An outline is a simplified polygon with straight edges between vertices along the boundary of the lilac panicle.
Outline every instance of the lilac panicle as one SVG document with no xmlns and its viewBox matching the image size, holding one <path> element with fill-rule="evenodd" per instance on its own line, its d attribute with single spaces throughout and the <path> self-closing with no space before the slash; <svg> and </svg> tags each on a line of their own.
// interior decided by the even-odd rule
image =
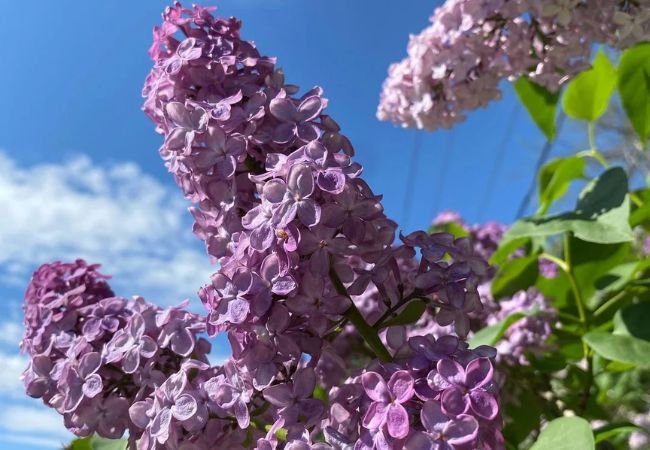
<svg viewBox="0 0 650 450">
<path fill-rule="evenodd" d="M 130 448 L 146 450 L 190 448 L 268 449 L 399 449 L 425 439 L 493 448 L 503 448 L 498 397 L 491 369 L 496 352 L 488 347 L 469 350 L 463 339 L 471 330 L 470 317 L 483 311 L 478 286 L 490 270 L 469 239 L 421 231 L 401 235 L 395 244 L 397 225 L 384 214 L 381 200 L 361 177 L 362 167 L 353 160 L 353 147 L 336 122 L 325 112 L 328 103 L 318 86 L 300 95 L 297 87 L 286 83 L 273 58 L 261 55 L 253 44 L 240 38 L 240 21 L 212 16 L 212 8 L 184 7 L 177 3 L 166 9 L 149 52 L 155 64 L 144 85 L 144 110 L 164 137 L 160 153 L 186 197 L 193 203 L 194 230 L 219 268 L 198 294 L 208 313 L 204 319 L 186 311 L 186 303 L 163 310 L 138 297 L 130 300 L 115 296 L 95 267 L 84 263 L 44 265 L 35 275 L 26 295 L 26 336 L 22 344 L 32 360 L 23 377 L 27 392 L 62 413 L 67 427 L 80 437 L 95 433 L 112 438 L 128 432 Z M 359 330 L 348 321 L 380 328 L 412 301 L 425 301 L 431 318 L 461 337 L 408 336 L 403 329 L 387 329 L 388 350 L 376 344 L 366 349 L 363 342 L 347 353 L 345 339 L 359 340 Z M 208 363 L 209 343 L 199 335 L 226 332 L 233 355 L 220 367 Z M 448 375 L 449 386 L 428 382 L 452 366 L 459 375 Z M 435 420 L 428 421 L 427 411 L 440 411 Z M 455 409 L 456 397 L 467 407 Z"/>
<path fill-rule="evenodd" d="M 107 277 L 98 272 L 99 265 L 90 265 L 81 259 L 71 263 L 56 262 L 42 265 L 34 274 L 25 294 L 25 335 L 21 343 L 21 349 L 30 356 L 30 364 L 21 376 L 28 395 L 37 398 L 63 415 L 66 427 L 79 436 L 86 436 L 96 433 L 106 438 L 119 439 L 127 430 L 133 441 L 144 433 L 135 421 L 129 419 L 129 410 L 136 403 L 152 396 L 158 387 L 164 384 L 167 377 L 183 367 L 188 356 L 206 366 L 209 343 L 196 335 L 206 330 L 205 321 L 183 309 L 184 305 L 163 310 L 137 297 L 131 300 L 115 296 L 106 282 Z"/>
<path fill-rule="evenodd" d="M 650 11 L 646 2 L 634 2 L 619 0 L 448 0 L 434 11 L 430 25 L 420 33 L 410 37 L 405 60 L 390 65 L 388 77 L 384 83 L 377 114 L 379 119 L 392 121 L 402 126 L 430 130 L 449 127 L 463 120 L 467 112 L 486 105 L 502 95 L 498 84 L 504 79 L 514 80 L 524 75 L 553 91 L 588 66 L 591 49 L 595 44 L 600 43 L 619 49 L 650 39 Z"/>
<path fill-rule="evenodd" d="M 328 103 L 320 86 L 298 95 L 298 87 L 286 83 L 273 58 L 261 55 L 253 44 L 240 38 L 240 21 L 214 17 L 203 7 L 185 8 L 177 4 L 164 12 L 164 24 L 156 28 L 150 53 L 155 64 L 144 85 L 144 110 L 165 138 L 159 153 L 188 199 L 194 203 L 195 234 L 204 241 L 209 255 L 219 263 L 219 269 L 198 293 L 208 311 L 207 324 L 209 333 L 227 332 L 233 353 L 233 366 L 245 388 L 228 388 L 218 396 L 222 405 L 239 405 L 236 420 L 244 425 L 248 420 L 240 405 L 247 404 L 249 417 L 256 397 L 260 395 L 269 405 L 270 423 L 282 422 L 288 433 L 286 444 L 264 437 L 259 444 L 267 447 L 314 448 L 308 433 L 316 431 L 327 414 L 321 400 L 313 398 L 314 387 L 330 366 L 318 364 L 322 357 L 335 364 L 336 347 L 326 347 L 324 338 L 353 309 L 359 308 L 367 323 L 385 320 L 414 298 L 426 298 L 441 321 L 454 327 L 462 337 L 468 332 L 467 315 L 481 309 L 476 285 L 488 267 L 465 240 L 443 233 L 428 236 L 424 231 L 401 236 L 402 244 L 393 246 L 397 225 L 384 214 L 381 200 L 361 178 L 361 166 L 352 159 L 354 149 L 335 121 L 324 112 Z M 408 434 L 408 429 L 390 427 L 401 440 Z M 155 437 L 161 445 L 169 437 L 166 430 Z M 367 297 L 366 292 L 376 292 L 379 296 Z M 165 425 L 171 415 L 164 413 Z"/>
</svg>

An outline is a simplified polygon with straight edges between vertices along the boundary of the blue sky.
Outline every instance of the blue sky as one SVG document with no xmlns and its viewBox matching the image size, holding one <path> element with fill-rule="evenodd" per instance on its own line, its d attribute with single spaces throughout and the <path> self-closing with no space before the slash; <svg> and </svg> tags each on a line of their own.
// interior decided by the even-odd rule
<svg viewBox="0 0 650 450">
<path fill-rule="evenodd" d="M 31 271 L 42 261 L 80 256 L 103 263 L 107 271 L 115 276 L 113 284 L 121 295 L 141 294 L 166 305 L 190 296 L 198 310 L 194 293 L 212 270 L 198 242 L 191 236 L 185 204 L 160 161 L 157 150 L 162 140 L 141 112 L 141 84 L 151 65 L 146 53 L 151 37 L 151 29 L 167 2 L 155 0 L 143 2 L 105 2 L 33 0 L 29 2 L 5 2 L 0 20 L 0 97 L 5 105 L 0 112 L 0 321 L 0 449 L 58 448 L 68 437 L 57 415 L 24 396 L 17 378 L 26 361 L 15 350 L 21 333 L 20 300 Z M 493 219 L 510 222 L 528 185 L 543 138 L 517 104 L 508 86 L 503 100 L 471 115 L 468 121 L 449 131 L 422 134 L 418 158 L 412 159 L 417 132 L 376 121 L 375 113 L 380 87 L 389 64 L 403 57 L 408 35 L 424 28 L 437 1 L 392 2 L 380 0 L 368 3 L 345 0 L 312 1 L 296 0 L 226 0 L 219 2 L 221 14 L 239 16 L 244 22 L 243 36 L 256 41 L 263 53 L 277 56 L 289 82 L 308 88 L 319 83 L 330 100 L 328 112 L 339 122 L 356 147 L 358 161 L 365 165 L 365 177 L 376 192 L 383 194 L 386 211 L 407 231 L 427 226 L 440 209 L 457 209 L 471 222 Z M 562 152 L 561 142 L 554 152 Z"/>
</svg>

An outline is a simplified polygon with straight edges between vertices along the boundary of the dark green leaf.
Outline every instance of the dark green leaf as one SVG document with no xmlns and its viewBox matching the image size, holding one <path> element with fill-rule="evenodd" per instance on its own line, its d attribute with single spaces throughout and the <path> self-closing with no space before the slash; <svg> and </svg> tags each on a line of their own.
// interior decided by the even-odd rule
<svg viewBox="0 0 650 450">
<path fill-rule="evenodd" d="M 514 84 L 515 90 L 521 102 L 524 106 L 532 119 L 549 140 L 554 140 L 556 131 L 556 112 L 559 95 L 559 91 L 555 93 L 550 92 L 545 88 L 531 81 L 525 77 L 520 77 Z"/>
<path fill-rule="evenodd" d="M 640 303 L 629 305 L 618 311 L 615 317 L 614 322 L 615 326 L 614 330 L 614 334 L 627 335 L 650 342 L 650 302 L 646 301 Z M 650 354 L 647 358 L 650 359 Z"/>
<path fill-rule="evenodd" d="M 650 72 L 650 43 L 645 42 L 623 51 L 619 66 L 618 88 L 623 107 L 635 131 L 644 145 L 650 136 L 650 84 L 647 79 Z"/>
<path fill-rule="evenodd" d="M 595 446 L 594 437 L 589 422 L 579 417 L 561 417 L 550 422 L 544 429 L 535 443 L 530 450 L 594 450 Z"/>
<path fill-rule="evenodd" d="M 622 435 L 629 434 L 633 432 L 641 432 L 648 433 L 645 429 L 628 422 L 622 423 L 614 423 L 603 426 L 598 428 L 594 430 L 595 439 L 596 443 L 599 443 L 617 436 Z"/>
<path fill-rule="evenodd" d="M 539 426 L 540 418 L 543 413 L 543 405 L 541 399 L 533 392 L 527 389 L 523 389 L 515 395 L 509 401 L 504 404 L 506 424 L 504 430 L 504 434 L 507 440 L 518 444 L 524 441 L 529 434 Z"/>
<path fill-rule="evenodd" d="M 528 357 L 530 363 L 533 368 L 542 372 L 556 372 L 565 369 L 567 366 L 567 359 L 559 352 L 550 352 L 541 356 L 537 356 L 533 354 Z"/>
<path fill-rule="evenodd" d="M 573 269 L 580 289 L 589 307 L 595 307 L 600 299 L 600 295 L 596 296 L 597 291 L 604 281 L 604 277 L 607 277 L 611 283 L 616 275 L 613 271 L 616 267 L 626 262 L 631 255 L 631 246 L 629 243 L 609 244 L 601 244 L 585 241 L 572 237 L 570 243 Z M 576 304 L 572 299 L 571 305 Z"/>
<path fill-rule="evenodd" d="M 544 215 L 547 211 L 551 204 L 566 194 L 570 184 L 574 180 L 583 177 L 586 164 L 585 159 L 577 156 L 556 159 L 548 163 L 540 170 L 539 177 L 539 199 L 540 205 L 538 211 L 538 215 Z"/>
<path fill-rule="evenodd" d="M 637 272 L 638 264 L 637 262 L 626 262 L 613 268 L 601 277 L 596 280 L 596 288 L 605 292 L 614 292 L 624 288 L 633 278 L 634 274 Z"/>
<path fill-rule="evenodd" d="M 627 177 L 622 168 L 613 168 L 608 170 L 587 185 L 580 194 L 576 207 L 574 211 L 543 218 L 528 218 L 516 222 L 504 236 L 505 242 L 524 237 L 531 237 L 548 236 L 571 231 L 579 238 L 585 241 L 600 243 L 616 243 L 632 241 L 633 235 L 628 220 L 630 207 L 627 192 Z"/>
<path fill-rule="evenodd" d="M 505 334 L 511 325 L 512 325 L 521 319 L 527 316 L 535 315 L 538 311 L 534 309 L 530 311 L 515 313 L 509 316 L 497 323 L 493 325 L 485 327 L 476 332 L 469 340 L 469 345 L 473 348 L 484 345 L 494 346 Z"/>
<path fill-rule="evenodd" d="M 624 363 L 633 364 L 640 367 L 650 367 L 650 342 L 646 341 L 630 336 L 612 334 L 605 332 L 597 331 L 593 331 L 586 334 L 583 339 L 596 353 L 607 359 Z"/>
<path fill-rule="evenodd" d="M 603 51 L 601 50 L 597 54 L 593 62 L 592 68 L 582 72 L 573 79 L 567 87 L 563 100 L 563 106 L 564 110 L 569 117 L 593 122 L 599 119 L 606 110 L 608 106 L 610 98 L 616 86 L 616 69 Z"/>
<path fill-rule="evenodd" d="M 426 304 L 424 300 L 420 299 L 416 299 L 408 303 L 397 316 L 385 322 L 381 325 L 381 328 L 385 328 L 391 326 L 406 325 L 414 323 L 422 317 L 426 308 Z"/>
<path fill-rule="evenodd" d="M 525 257 L 517 258 L 505 261 L 499 268 L 492 282 L 491 287 L 492 294 L 496 299 L 512 295 L 518 291 L 526 289 L 534 285 L 539 275 L 539 267 L 537 254 Z"/>
</svg>

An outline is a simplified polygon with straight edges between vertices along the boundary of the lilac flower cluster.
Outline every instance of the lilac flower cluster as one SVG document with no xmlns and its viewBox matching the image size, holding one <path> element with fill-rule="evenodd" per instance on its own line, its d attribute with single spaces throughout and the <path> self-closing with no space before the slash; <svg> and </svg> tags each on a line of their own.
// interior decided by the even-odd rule
<svg viewBox="0 0 650 450">
<path fill-rule="evenodd" d="M 482 309 L 476 286 L 488 268 L 484 260 L 473 252 L 469 241 L 444 233 L 430 235 L 422 231 L 401 236 L 402 244 L 393 248 L 396 224 L 385 216 L 380 199 L 361 178 L 361 165 L 352 161 L 353 148 L 334 120 L 323 112 L 328 103 L 318 86 L 298 97 L 298 87 L 287 84 L 271 58 L 260 55 L 252 43 L 239 39 L 239 21 L 212 17 L 209 9 L 196 6 L 187 10 L 178 4 L 165 10 L 163 25 L 156 28 L 150 53 L 155 63 L 144 87 L 145 111 L 165 138 L 160 153 L 187 198 L 194 203 L 195 232 L 206 244 L 208 254 L 219 263 L 219 269 L 198 293 L 208 311 L 208 333 L 227 332 L 232 349 L 233 396 L 238 424 L 244 427 L 258 406 L 252 401 L 261 395 L 267 404 L 264 415 L 256 419 L 277 431 L 258 440 L 258 448 L 324 448 L 311 441 L 328 413 L 323 402 L 312 395 L 319 379 L 328 378 L 327 364 L 319 364 L 322 355 L 331 363 L 342 357 L 327 341 L 349 320 L 358 328 L 382 325 L 415 299 L 426 299 L 440 323 L 453 324 L 460 337 L 468 334 L 467 314 Z M 379 294 L 371 308 L 359 310 L 357 305 L 365 292 L 376 290 Z M 370 342 L 370 349 L 382 360 L 393 356 L 379 344 Z M 165 434 L 157 435 L 157 442 L 171 447 Z M 279 443 L 276 434 L 278 429 L 286 430 L 286 439 Z M 380 317 L 373 317 L 365 311 L 381 311 Z M 488 430 L 498 430 L 498 421 Z"/>
<path fill-rule="evenodd" d="M 106 282 L 107 277 L 98 272 L 98 265 L 88 265 L 83 259 L 70 263 L 57 262 L 43 265 L 34 274 L 25 295 L 25 334 L 20 348 L 30 356 L 30 362 L 22 377 L 28 395 L 40 399 L 63 415 L 66 427 L 79 436 L 86 436 L 95 433 L 108 438 L 120 438 L 127 429 L 131 438 L 135 439 L 143 433 L 139 426 L 143 418 L 133 410 L 138 401 L 150 401 L 159 388 L 169 384 L 168 376 L 188 364 L 207 364 L 206 354 L 210 351 L 210 343 L 196 335 L 206 329 L 204 321 L 183 309 L 183 305 L 163 310 L 138 297 L 130 300 L 115 296 Z"/>
<path fill-rule="evenodd" d="M 491 294 L 491 281 L 494 273 L 490 273 L 482 279 L 478 288 L 484 308 L 481 312 L 470 314 L 471 330 L 476 331 L 486 326 L 493 325 L 514 314 L 521 313 L 531 314 L 518 320 L 509 327 L 505 335 L 497 345 L 498 361 L 514 365 L 527 363 L 526 354 L 537 354 L 549 350 L 548 340 L 551 335 L 553 324 L 556 320 L 557 312 L 542 294 L 533 288 L 515 293 L 512 297 L 495 301 Z M 467 225 L 457 213 L 445 211 L 433 220 L 433 229 L 450 222 L 462 227 L 468 234 L 475 252 L 488 259 L 492 256 L 507 229 L 505 225 L 495 222 L 473 225 Z M 447 328 L 441 328 L 426 314 L 409 334 L 419 333 L 424 330 L 437 336 L 452 331 Z M 556 277 L 557 265 L 545 259 L 539 261 L 540 274 L 548 278 Z"/>
<path fill-rule="evenodd" d="M 145 450 L 218 448 L 272 450 L 343 449 L 502 448 L 500 407 L 493 375 L 494 348 L 469 349 L 463 339 L 470 330 L 469 316 L 483 309 L 477 287 L 489 269 L 468 238 L 455 239 L 451 234 L 418 232 L 400 236 L 400 245 L 393 244 L 397 225 L 384 214 L 380 199 L 361 178 L 361 166 L 352 160 L 353 148 L 334 120 L 323 112 L 327 102 L 318 86 L 297 97 L 298 87 L 287 84 L 271 58 L 260 55 L 252 43 L 239 39 L 239 21 L 213 17 L 209 7 L 184 8 L 178 3 L 164 11 L 162 26 L 156 27 L 150 54 L 156 64 L 146 80 L 144 109 L 165 139 L 160 152 L 186 197 L 193 202 L 194 230 L 220 268 L 198 293 L 208 312 L 205 320 L 185 311 L 185 304 L 163 310 L 139 298 L 128 300 L 115 296 L 96 267 L 82 261 L 44 265 L 35 274 L 26 294 L 26 334 L 22 346 L 32 359 L 23 377 L 27 392 L 63 414 L 68 428 L 81 437 L 94 433 L 113 439 L 128 431 L 130 447 Z M 424 302 L 437 323 L 452 328 L 459 337 L 411 336 L 386 325 L 414 302 Z M 226 332 L 233 354 L 222 366 L 211 366 L 206 358 L 210 345 L 198 335 L 205 331 L 211 335 Z M 347 336 L 362 342 L 348 353 L 340 341 Z M 387 327 L 388 349 L 377 336 Z"/>
<path fill-rule="evenodd" d="M 487 320 L 488 325 L 496 324 L 514 314 L 524 312 L 533 314 L 520 319 L 508 328 L 504 337 L 496 346 L 500 360 L 512 365 L 528 363 L 526 354 L 542 354 L 550 349 L 548 340 L 552 333 L 552 325 L 557 319 L 557 312 L 543 295 L 533 288 L 515 293 L 510 299 L 502 299 L 499 303 L 499 311 Z"/>
<path fill-rule="evenodd" d="M 494 349 L 487 347 L 468 350 L 467 345 L 455 337 L 445 336 L 437 340 L 430 336 L 416 336 L 403 341 L 392 363 L 371 365 L 369 369 L 330 391 L 330 413 L 325 426 L 325 435 L 336 437 L 337 441 L 357 450 L 388 449 L 426 450 L 434 448 L 457 449 L 503 449 L 503 438 L 499 430 L 501 420 L 491 359 L 495 354 Z"/>
<path fill-rule="evenodd" d="M 380 120 L 389 120 L 403 126 L 430 130 L 449 127 L 463 120 L 466 112 L 479 108 L 500 97 L 499 83 L 506 78 L 511 80 L 525 76 L 553 91 L 588 66 L 590 51 L 594 43 L 602 43 L 620 49 L 650 39 L 650 11 L 647 1 L 612 0 L 449 0 L 436 9 L 431 19 L 431 25 L 419 34 L 410 36 L 407 58 L 390 66 L 388 77 L 384 83 L 377 115 Z"/>
</svg>

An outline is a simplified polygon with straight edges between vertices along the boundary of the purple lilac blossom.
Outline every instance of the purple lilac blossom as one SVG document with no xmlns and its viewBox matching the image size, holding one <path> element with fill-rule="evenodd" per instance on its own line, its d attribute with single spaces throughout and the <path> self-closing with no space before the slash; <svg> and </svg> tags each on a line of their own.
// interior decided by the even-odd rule
<svg viewBox="0 0 650 450">
<path fill-rule="evenodd" d="M 25 334 L 21 343 L 21 349 L 30 356 L 30 363 L 21 376 L 28 396 L 39 398 L 62 414 L 67 428 L 78 436 L 88 436 L 95 433 L 107 438 L 118 439 L 127 431 L 134 443 L 143 433 L 136 420 L 129 420 L 129 410 L 138 402 L 149 401 L 156 390 L 165 383 L 168 376 L 180 369 L 189 361 L 196 361 L 206 366 L 210 343 L 196 335 L 206 330 L 205 321 L 193 314 L 183 310 L 184 305 L 163 310 L 138 297 L 130 300 L 115 296 L 106 282 L 107 277 L 98 272 L 98 265 L 90 265 L 81 259 L 72 263 L 57 262 L 42 265 L 34 274 L 25 294 Z M 229 409 L 225 408 L 219 411 L 227 418 Z"/>
<path fill-rule="evenodd" d="M 391 121 L 402 126 L 429 130 L 448 128 L 464 119 L 467 112 L 486 105 L 502 95 L 498 84 L 504 79 L 512 80 L 525 76 L 554 91 L 588 66 L 591 49 L 598 42 L 621 50 L 650 38 L 650 11 L 646 2 L 634 2 L 618 0 L 449 0 L 434 11 L 430 26 L 418 34 L 410 36 L 405 59 L 390 66 L 383 88 L 377 113 L 378 119 Z"/>
<path fill-rule="evenodd" d="M 165 139 L 160 152 L 182 190 L 193 203 L 194 230 L 220 268 L 198 294 L 209 312 L 205 320 L 185 311 L 185 304 L 163 310 L 138 297 L 128 300 L 114 296 L 95 267 L 84 263 L 44 265 L 35 275 L 26 295 L 26 336 L 21 347 L 33 358 L 23 377 L 27 392 L 62 413 L 67 427 L 80 437 L 95 433 L 114 439 L 128 431 L 130 448 L 146 449 L 209 448 L 317 449 L 366 448 L 400 449 L 417 433 L 427 432 L 436 440 L 436 425 L 419 423 L 425 401 L 441 405 L 443 393 L 427 385 L 442 358 L 471 373 L 477 359 L 491 367 L 495 349 L 483 348 L 470 351 L 462 340 L 430 337 L 425 346 L 410 342 L 402 329 L 389 329 L 393 363 L 379 362 L 360 346 L 360 366 L 346 367 L 347 354 L 328 338 L 342 327 L 358 336 L 346 322 L 346 313 L 358 307 L 367 323 L 378 326 L 415 298 L 426 299 L 431 314 L 463 336 L 468 332 L 467 316 L 481 309 L 477 286 L 489 269 L 466 238 L 457 239 L 446 233 L 400 235 L 401 244 L 393 245 L 397 225 L 385 216 L 380 199 L 361 178 L 361 166 L 352 160 L 353 148 L 334 120 L 323 112 L 328 103 L 317 86 L 298 98 L 298 87 L 284 83 L 284 75 L 249 42 L 239 38 L 239 21 L 212 17 L 210 8 L 196 6 L 186 9 L 177 3 L 163 12 L 163 25 L 156 27 L 150 54 L 156 63 L 144 86 L 145 110 Z M 503 448 L 500 413 L 473 417 L 476 408 L 465 411 L 480 427 L 461 438 L 483 448 Z M 197 335 L 227 332 L 233 355 L 223 366 L 211 366 L 207 360 L 210 344 Z M 488 391 L 496 399 L 496 386 L 489 373 L 468 389 Z M 329 389 L 330 407 L 314 395 L 320 382 Z M 385 380 L 375 392 L 362 377 Z M 322 433 L 328 443 L 314 441 Z M 264 434 L 264 425 L 277 432 Z M 413 349 L 426 348 L 424 356 Z"/>
<path fill-rule="evenodd" d="M 540 354 L 552 349 L 548 343 L 558 312 L 541 293 L 533 288 L 515 293 L 512 297 L 501 299 L 497 302 L 491 295 L 491 281 L 495 271 L 490 269 L 477 288 L 484 309 L 468 315 L 470 331 L 475 332 L 484 327 L 496 324 L 513 314 L 534 312 L 534 314 L 524 317 L 512 324 L 497 345 L 498 354 L 497 359 L 500 363 L 512 365 L 528 364 L 527 354 Z M 469 225 L 465 223 L 460 215 L 453 211 L 444 211 L 435 218 L 432 223 L 433 229 L 451 222 L 463 228 L 467 233 L 475 253 L 489 259 L 496 250 L 504 234 L 507 230 L 506 226 L 497 222 Z M 429 332 L 435 336 L 442 336 L 454 332 L 449 326 L 441 327 L 439 321 L 435 321 L 430 314 L 425 314 L 414 326 L 407 329 L 407 335 L 411 336 Z M 540 259 L 539 264 L 540 274 L 547 278 L 555 278 L 558 268 L 556 264 L 545 259 Z M 518 257 L 520 253 L 516 251 L 514 257 Z"/>
<path fill-rule="evenodd" d="M 352 160 L 353 148 L 334 120 L 324 112 L 328 102 L 318 86 L 298 97 L 298 87 L 284 83 L 284 74 L 275 67 L 275 59 L 260 55 L 253 44 L 239 38 L 240 23 L 234 19 L 215 18 L 204 8 L 183 9 L 178 3 L 164 12 L 164 24 L 154 30 L 154 44 L 150 51 L 155 65 L 144 86 L 144 109 L 165 139 L 160 153 L 185 195 L 194 203 L 195 233 L 205 242 L 209 254 L 221 267 L 198 293 L 208 311 L 208 333 L 227 332 L 233 351 L 233 361 L 243 378 L 271 404 L 272 423 L 282 420 L 289 433 L 287 447 L 295 439 L 297 446 L 312 445 L 302 436 L 325 417 L 324 405 L 303 387 L 313 385 L 322 375 L 323 366 L 314 371 L 324 350 L 324 336 L 336 327 L 348 309 L 357 307 L 365 291 L 376 290 L 382 297 L 361 312 L 370 324 L 380 318 L 367 313 L 373 310 L 381 314 L 409 296 L 427 298 L 444 323 L 455 325 L 459 334 L 466 334 L 466 315 L 481 308 L 476 286 L 488 265 L 473 253 L 468 241 L 443 232 L 430 236 L 422 231 L 403 236 L 401 245 L 392 247 L 397 225 L 384 215 L 380 197 L 361 179 L 361 166 Z M 219 135 L 219 160 L 215 158 L 210 135 Z M 332 283 L 334 278 L 350 291 L 351 299 Z M 167 442 L 167 428 L 155 437 L 159 443 Z M 234 171 L 221 169 L 225 158 L 234 165 Z M 234 151 L 227 150 L 230 141 L 238 143 Z M 263 445 L 277 445 L 267 439 Z"/>
</svg>

